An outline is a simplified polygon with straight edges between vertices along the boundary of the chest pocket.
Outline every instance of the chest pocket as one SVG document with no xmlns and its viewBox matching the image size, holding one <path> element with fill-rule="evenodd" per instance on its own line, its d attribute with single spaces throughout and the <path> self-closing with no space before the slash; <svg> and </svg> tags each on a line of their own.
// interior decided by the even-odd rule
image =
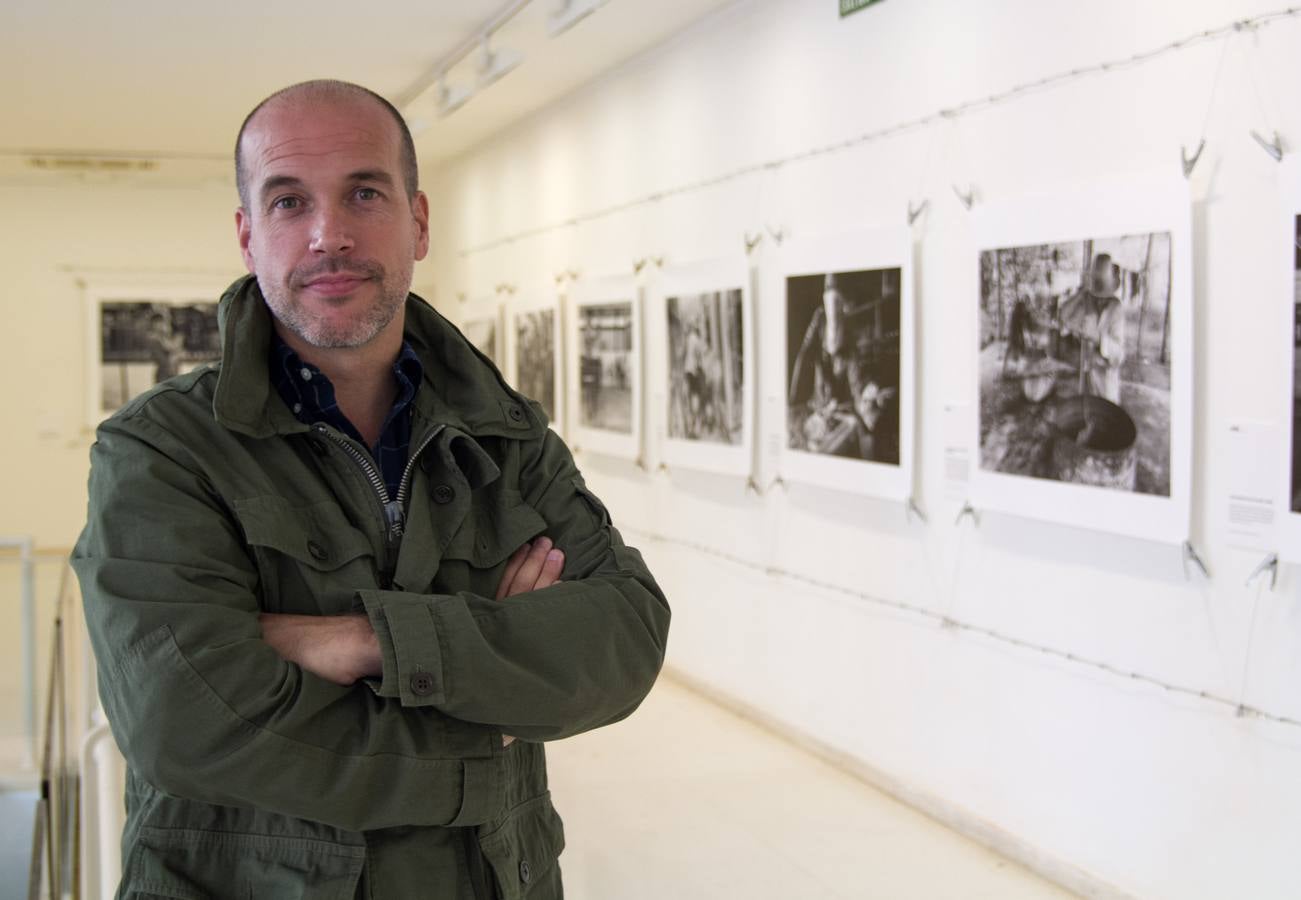
<svg viewBox="0 0 1301 900">
<path fill-rule="evenodd" d="M 373 549 L 365 534 L 350 524 L 338 504 L 332 501 L 296 508 L 277 496 L 260 496 L 236 500 L 233 506 L 258 564 L 264 608 L 267 612 L 333 615 L 352 612 L 355 590 L 377 587 Z"/>
<path fill-rule="evenodd" d="M 547 531 L 547 523 L 535 509 L 524 501 L 517 491 L 502 488 L 494 497 L 477 498 L 469 513 L 443 552 L 443 561 L 435 580 L 435 589 L 445 592 L 465 590 L 490 597 L 494 595 L 507 558 L 523 544 Z"/>
</svg>

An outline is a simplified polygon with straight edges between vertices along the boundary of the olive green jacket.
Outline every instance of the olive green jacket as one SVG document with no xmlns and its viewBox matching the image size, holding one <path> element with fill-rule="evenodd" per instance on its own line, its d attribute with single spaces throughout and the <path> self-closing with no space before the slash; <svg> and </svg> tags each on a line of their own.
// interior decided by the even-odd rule
<svg viewBox="0 0 1301 900">
<path fill-rule="evenodd" d="M 670 615 L 666 601 L 636 550 L 626 546 L 537 404 L 518 395 L 454 327 L 414 294 L 406 303 L 406 335 L 425 365 L 424 381 L 415 397 L 406 494 L 390 499 L 366 450 L 331 428 L 298 423 L 272 386 L 266 370 L 271 320 L 254 278 L 237 281 L 220 300 L 224 362 L 170 380 L 134 400 L 101 426 L 92 453 L 88 522 L 74 552 L 105 710 L 128 769 L 121 897 L 458 900 L 559 898 L 563 827 L 549 799 L 543 745 L 629 716 L 649 691 L 662 664 Z M 344 688 L 287 663 L 261 638 L 258 613 L 367 614 L 383 649 L 383 676 Z M 492 600 L 509 554 L 544 532 L 567 554 L 560 584 L 501 601 Z"/>
</svg>

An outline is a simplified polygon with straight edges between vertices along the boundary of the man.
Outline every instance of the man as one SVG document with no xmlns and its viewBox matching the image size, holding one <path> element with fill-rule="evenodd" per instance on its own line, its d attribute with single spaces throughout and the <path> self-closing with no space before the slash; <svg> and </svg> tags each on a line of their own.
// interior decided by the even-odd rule
<svg viewBox="0 0 1301 900">
<path fill-rule="evenodd" d="M 611 723 L 631 714 L 651 687 L 663 659 L 669 608 L 636 550 L 626 547 L 538 407 L 507 387 L 494 367 L 428 305 L 408 292 L 413 265 L 428 251 L 428 200 L 417 188 L 414 150 L 400 115 L 378 96 L 351 84 L 310 81 L 275 94 L 249 114 L 237 143 L 238 239 L 249 271 L 220 300 L 223 361 L 157 386 L 101 425 L 92 455 L 89 520 L 73 554 L 99 669 L 101 698 L 128 768 L 121 897 L 226 898 L 559 898 L 563 827 L 549 800 L 542 743 Z"/>
<path fill-rule="evenodd" d="M 1080 343 L 1080 372 L 1083 391 L 1121 405 L 1121 370 L 1125 358 L 1124 307 L 1116 295 L 1119 288 L 1118 268 L 1108 253 L 1099 253 L 1093 260 L 1084 283 L 1076 293 L 1062 304 L 1061 317 L 1064 330 L 1077 336 Z"/>
</svg>

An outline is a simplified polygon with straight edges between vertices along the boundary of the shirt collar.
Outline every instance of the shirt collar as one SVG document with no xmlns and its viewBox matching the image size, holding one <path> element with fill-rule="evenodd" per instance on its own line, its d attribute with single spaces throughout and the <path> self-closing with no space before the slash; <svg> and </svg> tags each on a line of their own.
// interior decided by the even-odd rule
<svg viewBox="0 0 1301 900">
<path fill-rule="evenodd" d="M 327 407 L 333 406 L 333 386 L 319 368 L 304 360 L 272 329 L 268 363 L 270 379 L 275 388 L 296 418 L 307 424 L 324 419 Z M 400 412 L 413 400 L 423 378 L 424 366 L 409 341 L 404 340 L 392 368 L 400 390 L 393 404 L 393 413 Z M 308 384 L 323 385 L 324 390 L 306 390 Z"/>
</svg>

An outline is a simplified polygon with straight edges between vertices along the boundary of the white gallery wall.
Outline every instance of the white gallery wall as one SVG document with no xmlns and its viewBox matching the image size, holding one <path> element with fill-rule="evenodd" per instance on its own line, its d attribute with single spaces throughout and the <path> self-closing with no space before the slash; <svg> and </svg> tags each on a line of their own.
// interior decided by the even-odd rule
<svg viewBox="0 0 1301 900">
<path fill-rule="evenodd" d="M 510 284 L 518 297 L 554 293 L 558 273 L 592 277 L 631 273 L 635 261 L 663 258 L 665 265 L 744 253 L 743 236 L 770 232 L 753 252 L 759 314 L 785 299 L 761 288 L 774 262 L 774 231 L 795 238 L 904 223 L 909 203 L 930 202 L 914 229 L 917 303 L 916 496 L 930 523 L 905 515 L 904 505 L 791 484 L 779 486 L 763 452 L 756 487 L 742 478 L 660 468 L 655 449 L 663 418 L 649 417 L 643 467 L 583 453 L 580 464 L 629 540 L 642 548 L 675 606 L 669 665 L 687 679 L 839 755 L 892 789 L 1083 891 L 1150 897 L 1287 897 L 1301 895 L 1301 725 L 1301 578 L 1286 565 L 1273 592 L 1266 579 L 1244 584 L 1263 554 L 1228 547 L 1225 508 L 1235 470 L 1226 453 L 1229 422 L 1249 419 L 1286 426 L 1288 360 L 1278 331 L 1293 298 L 1279 290 L 1288 242 L 1278 235 L 1281 168 L 1248 136 L 1251 130 L 1301 144 L 1301 19 L 1295 18 L 1048 88 L 928 126 L 773 168 L 762 164 L 926 115 L 1042 77 L 1124 58 L 1276 7 L 1260 0 L 1104 0 L 1097 2 L 890 0 L 841 21 L 831 0 L 752 0 L 736 4 L 433 174 L 436 246 L 426 277 L 444 311 L 457 316 L 456 294 L 477 298 Z M 969 216 L 951 186 L 974 187 L 977 204 L 1152 170 L 1179 174 L 1181 144 L 1192 151 L 1204 134 L 1207 146 L 1191 177 L 1195 283 L 1192 541 L 1213 577 L 1184 571 L 1179 547 L 987 513 L 955 524 L 962 497 L 945 486 L 946 404 L 969 403 L 978 360 L 971 272 L 977 264 Z M 777 338 L 758 334 L 759 447 L 782 442 L 785 361 Z M 648 413 L 662 400 L 665 344 L 648 330 Z M 690 190 L 675 190 L 751 166 L 750 174 Z M 1234 715 L 1237 703 L 1269 715 Z"/>
</svg>

